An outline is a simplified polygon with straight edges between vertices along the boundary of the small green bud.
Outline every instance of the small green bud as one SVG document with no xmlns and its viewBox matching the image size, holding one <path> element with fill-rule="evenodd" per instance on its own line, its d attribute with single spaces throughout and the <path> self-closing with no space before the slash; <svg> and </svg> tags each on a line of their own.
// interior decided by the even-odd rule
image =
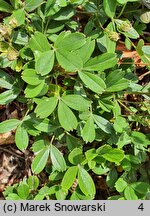
<svg viewBox="0 0 150 216">
<path fill-rule="evenodd" d="M 150 11 L 145 11 L 147 12 L 142 13 L 140 16 L 141 21 L 146 24 L 150 23 Z"/>
<path fill-rule="evenodd" d="M 130 31 L 130 30 L 132 27 L 131 23 L 128 21 L 123 21 L 119 27 L 120 30 L 126 32 Z"/>
<path fill-rule="evenodd" d="M 9 61 L 13 61 L 16 60 L 19 54 L 17 50 L 14 49 L 9 47 L 8 49 L 7 56 L 7 57 Z"/>
<path fill-rule="evenodd" d="M 0 35 L 5 38 L 6 38 L 11 34 L 11 30 L 10 27 L 9 27 L 5 25 L 0 25 Z"/>
<path fill-rule="evenodd" d="M 18 25 L 18 23 L 15 17 L 14 17 L 10 19 L 9 24 L 12 28 L 16 28 Z"/>
<path fill-rule="evenodd" d="M 111 40 L 117 42 L 120 38 L 118 33 L 116 32 L 110 32 L 109 31 L 108 36 L 110 39 Z"/>
</svg>

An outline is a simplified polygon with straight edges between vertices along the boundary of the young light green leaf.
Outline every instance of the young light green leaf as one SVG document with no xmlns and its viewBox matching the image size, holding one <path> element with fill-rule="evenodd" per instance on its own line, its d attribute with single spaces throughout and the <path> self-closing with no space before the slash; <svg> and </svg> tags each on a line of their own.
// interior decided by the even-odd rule
<svg viewBox="0 0 150 216">
<path fill-rule="evenodd" d="M 61 101 L 59 101 L 58 108 L 58 118 L 61 125 L 65 130 L 69 131 L 71 130 L 76 129 L 78 123 L 76 118 L 74 114 L 66 104 Z"/>
<path fill-rule="evenodd" d="M 99 93 L 97 94 L 101 94 L 104 91 L 106 87 L 105 83 L 102 78 L 101 78 L 97 75 L 93 74 L 89 72 L 78 72 L 79 76 L 86 86 L 94 92 Z"/>
<path fill-rule="evenodd" d="M 69 162 L 75 165 L 77 165 L 81 163 L 83 158 L 82 154 L 83 155 L 82 149 L 81 151 L 81 148 L 74 148 L 70 153 L 68 157 Z"/>
<path fill-rule="evenodd" d="M 18 186 L 17 191 L 17 192 L 20 198 L 25 200 L 25 198 L 26 200 L 28 196 L 30 191 L 29 186 L 26 184 L 22 183 Z"/>
<path fill-rule="evenodd" d="M 103 4 L 104 10 L 105 12 L 108 17 L 113 18 L 115 14 L 117 4 L 116 0 L 110 0 L 112 1 L 108 0 L 103 0 Z"/>
<path fill-rule="evenodd" d="M 114 125 L 113 125 L 116 132 L 121 133 L 126 129 L 124 128 L 128 128 L 129 125 L 125 118 L 124 118 L 121 116 L 117 116 L 115 120 Z"/>
<path fill-rule="evenodd" d="M 41 74 L 42 76 L 46 75 L 52 70 L 54 63 L 54 52 L 53 50 L 49 50 L 39 54 L 38 58 L 36 58 L 35 67 L 36 70 L 38 74 Z"/>
<path fill-rule="evenodd" d="M 66 170 L 66 163 L 62 154 L 54 145 L 51 145 L 50 150 L 50 155 L 53 166 L 55 170 L 62 171 L 62 172 Z"/>
<path fill-rule="evenodd" d="M 56 52 L 56 57 L 59 64 L 67 71 L 75 72 L 79 70 L 83 67 L 83 63 L 80 57 L 75 54 L 75 53 L 67 51 L 67 50 L 58 49 Z"/>
<path fill-rule="evenodd" d="M 90 106 L 91 102 L 79 95 L 75 95 L 71 94 L 73 95 L 66 95 L 62 97 L 63 102 L 68 106 L 73 109 L 80 111 L 83 111 L 88 110 L 89 106 Z"/>
<path fill-rule="evenodd" d="M 135 192 L 131 186 L 129 184 L 125 189 L 124 191 L 124 195 L 126 200 L 138 200 L 138 198 Z"/>
<path fill-rule="evenodd" d="M 93 117 L 95 122 L 99 127 L 99 128 L 105 132 L 106 133 L 111 134 L 112 132 L 112 128 L 113 128 L 111 123 L 109 121 L 102 117 L 94 114 Z"/>
<path fill-rule="evenodd" d="M 105 145 L 107 144 L 101 146 L 96 150 L 96 154 L 97 153 L 100 155 L 102 155 L 110 151 L 112 148 L 110 145 Z"/>
<path fill-rule="evenodd" d="M 12 18 L 12 20 L 15 19 L 16 23 L 16 25 L 17 27 L 24 24 L 25 22 L 25 12 L 23 8 L 22 8 L 14 11 L 13 12 L 13 13 L 11 17 L 10 18 L 10 23 Z"/>
<path fill-rule="evenodd" d="M 111 149 L 111 150 L 102 155 L 105 159 L 111 162 L 113 162 L 118 163 L 122 161 L 124 157 L 124 153 L 123 150 L 117 149 Z"/>
<path fill-rule="evenodd" d="M 29 179 L 28 177 L 27 182 L 31 190 L 36 190 L 38 188 L 39 184 L 39 180 L 37 176 L 29 176 Z"/>
<path fill-rule="evenodd" d="M 62 181 L 61 185 L 62 189 L 68 190 L 73 184 L 75 180 L 77 174 L 78 168 L 77 166 L 72 166 L 74 167 L 69 167 L 69 168 L 66 172 L 62 180 Z"/>
<path fill-rule="evenodd" d="M 25 69 L 22 74 L 22 79 L 27 83 L 34 86 L 34 85 L 38 85 L 42 82 L 43 78 L 38 75 L 37 74 L 35 70 L 33 69 Z"/>
<path fill-rule="evenodd" d="M 117 63 L 118 60 L 117 59 L 115 54 L 111 53 L 105 53 L 101 55 L 100 55 L 90 59 L 90 60 L 86 62 L 84 66 L 83 65 L 84 70 L 89 71 L 103 71 L 109 68 L 110 68 L 114 67 Z"/>
<path fill-rule="evenodd" d="M 0 133 L 4 133 L 8 132 L 17 128 L 17 126 L 22 122 L 20 120 L 16 119 L 10 119 L 5 121 L 4 121 L 0 123 Z"/>
<path fill-rule="evenodd" d="M 79 166 L 77 167 L 79 168 L 78 175 L 78 180 L 79 186 L 82 192 L 87 196 L 89 195 L 94 198 L 95 192 L 96 192 L 95 185 L 92 178 L 91 177 L 88 173 L 83 167 Z"/>
<path fill-rule="evenodd" d="M 40 32 L 37 31 L 31 38 L 29 42 L 29 46 L 33 52 L 38 51 L 43 52 L 48 51 L 52 48 L 51 47 L 45 35 Z"/>
<path fill-rule="evenodd" d="M 36 116 L 41 118 L 45 118 L 47 117 L 53 112 L 57 105 L 58 99 L 56 97 L 53 97 L 49 98 L 45 98 L 39 102 L 35 110 Z"/>
<path fill-rule="evenodd" d="M 16 193 L 9 193 L 7 197 L 6 196 L 6 200 L 21 200 L 21 196 L 20 198 Z"/>
<path fill-rule="evenodd" d="M 42 90 L 43 89 L 45 84 L 44 79 L 40 84 L 36 86 L 30 85 L 28 84 L 24 92 L 25 92 L 25 97 L 29 98 L 33 98 L 40 94 Z"/>
<path fill-rule="evenodd" d="M 124 191 L 124 190 L 127 186 L 127 182 L 122 179 L 124 178 L 120 178 L 116 181 L 115 186 L 116 190 L 120 193 Z"/>
<path fill-rule="evenodd" d="M 93 117 L 91 114 L 90 116 L 86 122 L 83 129 L 81 133 L 83 139 L 86 143 L 89 142 L 93 142 L 95 138 L 95 129 Z"/>
<path fill-rule="evenodd" d="M 49 148 L 46 147 L 46 148 L 40 151 L 36 156 L 33 161 L 31 166 L 33 173 L 37 174 L 41 172 L 44 168 L 46 165 L 49 155 Z"/>
<path fill-rule="evenodd" d="M 14 10 L 13 9 L 10 4 L 9 4 L 5 1 L 4 0 L 0 0 L 0 11 L 8 13 L 10 13 Z"/>
<path fill-rule="evenodd" d="M 23 126 L 23 124 L 22 124 L 18 126 L 15 134 L 15 141 L 16 145 L 18 148 L 19 149 L 22 151 L 23 151 L 27 148 L 29 140 L 28 134 L 26 130 Z"/>
<path fill-rule="evenodd" d="M 25 0 L 25 9 L 29 12 L 33 11 L 34 10 L 42 4 L 43 0 Z"/>
</svg>

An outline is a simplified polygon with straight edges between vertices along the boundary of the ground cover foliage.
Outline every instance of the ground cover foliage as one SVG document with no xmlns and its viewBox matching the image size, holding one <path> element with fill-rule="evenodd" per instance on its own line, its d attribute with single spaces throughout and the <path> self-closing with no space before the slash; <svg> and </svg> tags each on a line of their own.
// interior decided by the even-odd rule
<svg viewBox="0 0 150 216">
<path fill-rule="evenodd" d="M 150 35 L 148 30 L 150 19 L 150 2 L 145 0 L 141 1 L 137 0 L 49 0 L 12 0 L 8 1 L 0 0 L 1 21 L 0 28 L 0 103 L 1 121 L 0 125 L 1 145 L 0 149 L 1 153 L 6 152 L 10 157 L 11 153 L 21 161 L 21 165 L 16 164 L 13 173 L 19 171 L 21 175 L 16 174 L 13 178 L 9 174 L 7 181 L 3 183 L 4 173 L 4 167 L 1 168 L 1 191 L 5 199 L 12 200 L 28 199 L 32 200 L 53 199 L 81 200 L 94 199 L 129 200 L 150 199 L 150 129 L 150 96 L 149 92 L 150 86 L 149 80 L 150 60 Z M 9 150 L 9 143 L 14 143 Z M 11 161 L 14 167 L 14 157 Z"/>
</svg>

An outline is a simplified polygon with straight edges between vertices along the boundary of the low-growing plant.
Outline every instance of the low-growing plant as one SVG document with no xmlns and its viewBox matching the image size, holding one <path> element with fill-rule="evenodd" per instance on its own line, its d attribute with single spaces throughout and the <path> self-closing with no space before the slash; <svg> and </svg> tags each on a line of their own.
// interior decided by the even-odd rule
<svg viewBox="0 0 150 216">
<path fill-rule="evenodd" d="M 127 50 L 134 50 L 141 60 L 147 75 L 150 68 L 150 47 L 148 43 L 150 38 L 146 31 L 150 18 L 149 10 L 150 6 L 148 1 L 128 0 L 46 0 L 24 0 L 12 0 L 8 1 L 0 0 L 0 10 L 3 16 L 3 20 L 0 25 L 0 68 L 0 83 L 1 87 L 0 104 L 9 107 L 15 101 L 19 106 L 23 105 L 25 109 L 21 110 L 19 119 L 7 119 L 0 123 L 0 133 L 5 133 L 15 129 L 15 143 L 19 150 L 23 152 L 27 149 L 33 152 L 35 156 L 31 165 L 33 175 L 25 178 L 20 182 L 9 187 L 3 192 L 6 199 L 41 199 L 66 199 L 74 200 L 95 199 L 98 192 L 95 176 L 101 176 L 105 179 L 108 190 L 107 199 L 149 199 L 150 195 L 149 149 L 150 141 L 150 134 L 149 130 L 150 122 L 150 96 L 149 92 L 150 86 L 149 82 L 143 83 L 139 81 L 137 66 L 133 58 L 124 59 L 121 51 L 116 48 L 121 40 Z M 42 187 L 38 176 L 44 169 L 49 178 Z"/>
</svg>

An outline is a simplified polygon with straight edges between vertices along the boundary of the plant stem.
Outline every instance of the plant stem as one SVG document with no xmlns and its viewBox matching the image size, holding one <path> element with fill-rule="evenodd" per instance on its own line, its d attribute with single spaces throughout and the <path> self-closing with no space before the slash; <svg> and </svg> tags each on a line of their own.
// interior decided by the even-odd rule
<svg viewBox="0 0 150 216">
<path fill-rule="evenodd" d="M 121 14 L 122 15 L 127 3 L 125 3 L 123 7 L 122 8 L 122 9 L 117 17 L 118 18 L 120 18 Z"/>
</svg>

